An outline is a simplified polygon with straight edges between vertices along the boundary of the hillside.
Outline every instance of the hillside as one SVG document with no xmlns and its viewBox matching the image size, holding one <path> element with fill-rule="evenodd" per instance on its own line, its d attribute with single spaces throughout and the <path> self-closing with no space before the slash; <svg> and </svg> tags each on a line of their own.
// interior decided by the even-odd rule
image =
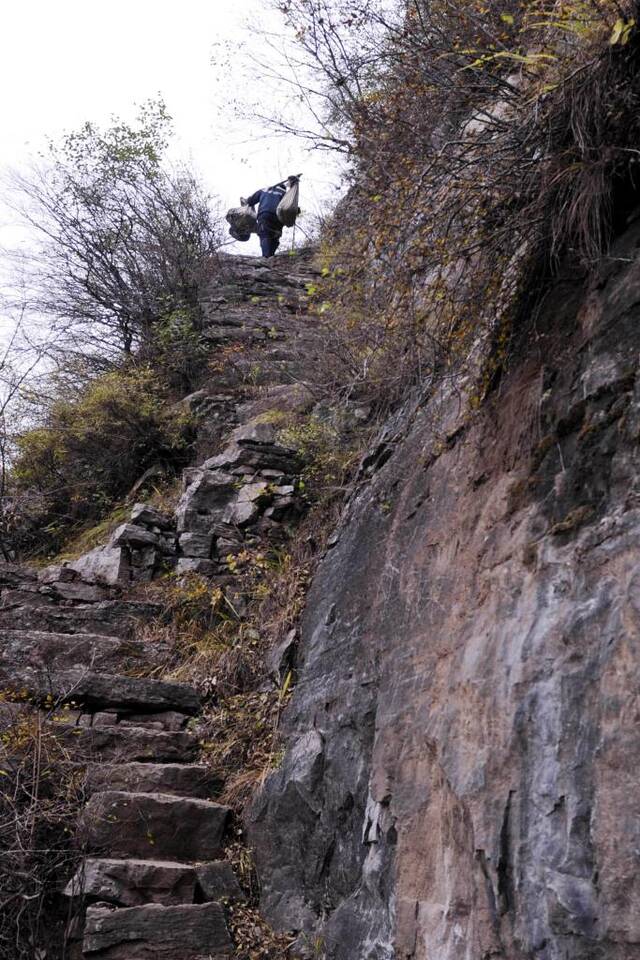
<svg viewBox="0 0 640 960">
<path fill-rule="evenodd" d="M 640 192 L 637 175 L 640 60 L 639 5 L 611 0 L 508 2 L 288 0 L 279 7 L 299 46 L 299 89 L 312 77 L 322 104 L 314 146 L 344 152 L 348 189 L 310 247 L 265 260 L 223 254 L 207 198 L 191 178 L 165 175 L 157 126 L 90 128 L 64 142 L 58 174 L 76 192 L 63 224 L 88 197 L 91 205 L 76 252 L 81 263 L 87 241 L 108 250 L 97 301 L 77 270 L 70 288 L 84 355 L 66 355 L 48 407 L 19 437 L 7 482 L 17 519 L 3 525 L 0 606 L 1 959 L 11 960 L 491 960 L 635 960 L 640 956 L 638 796 L 640 649 L 638 611 L 640 382 Z M 113 259 L 113 221 L 131 207 L 140 218 L 139 233 L 124 231 Z M 120 298 L 120 269 L 133 262 L 131 274 Z M 92 342 L 99 324 L 109 357 Z"/>
</svg>

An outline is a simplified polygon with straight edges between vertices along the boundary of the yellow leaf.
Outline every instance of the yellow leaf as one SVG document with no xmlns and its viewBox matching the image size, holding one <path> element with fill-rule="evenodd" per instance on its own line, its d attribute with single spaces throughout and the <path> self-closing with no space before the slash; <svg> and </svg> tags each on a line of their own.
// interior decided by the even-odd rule
<svg viewBox="0 0 640 960">
<path fill-rule="evenodd" d="M 626 21 L 619 17 L 615 24 L 609 41 L 610 45 L 624 45 L 628 42 L 635 23 L 634 19 Z"/>
</svg>

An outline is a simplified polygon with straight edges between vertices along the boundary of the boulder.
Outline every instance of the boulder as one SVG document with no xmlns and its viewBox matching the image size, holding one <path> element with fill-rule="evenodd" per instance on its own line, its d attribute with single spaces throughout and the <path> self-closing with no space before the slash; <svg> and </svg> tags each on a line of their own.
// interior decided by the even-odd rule
<svg viewBox="0 0 640 960">
<path fill-rule="evenodd" d="M 168 859 L 201 860 L 214 859 L 219 852 L 230 809 L 210 801 L 163 794 L 131 793 L 110 790 L 93 794 L 82 813 L 82 834 L 90 850 L 105 851 L 118 857 L 139 857 L 144 859 L 152 855 Z"/>
<path fill-rule="evenodd" d="M 177 960 L 201 960 L 231 954 L 232 946 L 221 905 L 214 903 L 200 905 L 168 906 L 153 904 L 123 909 L 115 909 L 99 905 L 87 908 L 83 945 L 84 956 L 101 960 Z"/>
</svg>

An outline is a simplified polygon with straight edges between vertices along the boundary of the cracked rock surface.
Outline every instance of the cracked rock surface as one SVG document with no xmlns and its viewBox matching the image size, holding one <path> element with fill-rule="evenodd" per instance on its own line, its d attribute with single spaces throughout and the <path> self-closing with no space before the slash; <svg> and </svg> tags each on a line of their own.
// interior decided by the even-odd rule
<svg viewBox="0 0 640 960">
<path fill-rule="evenodd" d="M 396 417 L 363 469 L 363 481 L 310 589 L 298 647 L 298 682 L 284 719 L 290 749 L 253 808 L 251 833 L 258 850 L 264 906 L 273 923 L 307 932 L 300 945 L 319 937 L 334 960 L 635 960 L 640 954 L 640 824 L 638 691 L 640 687 L 640 263 L 638 222 L 621 238 L 595 289 L 585 290 L 580 277 L 558 280 L 521 352 L 479 414 L 471 416 L 445 392 L 411 418 Z"/>
</svg>

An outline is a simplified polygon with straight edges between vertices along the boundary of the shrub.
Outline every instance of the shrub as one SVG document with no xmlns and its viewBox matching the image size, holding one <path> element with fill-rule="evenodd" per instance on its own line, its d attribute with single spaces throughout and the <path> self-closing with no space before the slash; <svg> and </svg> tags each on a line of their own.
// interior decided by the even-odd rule
<svg viewBox="0 0 640 960">
<path fill-rule="evenodd" d="M 46 714 L 7 691 L 0 691 L 0 712 L 3 722 L 0 738 L 0 846 L 3 852 L 0 862 L 0 888 L 2 892 L 2 910 L 0 914 L 0 956 L 14 960 L 29 960 L 46 956 L 66 957 L 66 926 L 73 917 L 61 891 L 77 865 L 82 852 L 76 841 L 76 819 L 83 800 L 84 771 L 77 763 L 72 763 L 51 722 L 57 709 L 64 716 L 64 709 L 52 703 Z"/>
<path fill-rule="evenodd" d="M 31 509 L 32 545 L 54 547 L 80 522 L 87 523 L 103 517 L 151 465 L 160 463 L 170 472 L 187 462 L 189 447 L 189 420 L 184 413 L 174 413 L 167 404 L 166 390 L 149 366 L 131 364 L 122 370 L 104 374 L 93 381 L 72 399 L 57 398 L 53 401 L 42 422 L 17 438 L 17 452 L 11 473 L 11 483 L 18 496 L 28 490 L 35 505 Z"/>
<path fill-rule="evenodd" d="M 365 391 L 380 403 L 394 403 L 417 381 L 427 385 L 465 366 L 477 375 L 481 357 L 490 355 L 495 370 L 505 360 L 517 300 L 537 276 L 554 269 L 567 254 L 590 270 L 607 246 L 619 218 L 636 200 L 635 174 L 640 123 L 640 68 L 637 3 L 630 0 L 501 0 L 495 3 L 469 0 L 283 0 L 277 3 L 296 32 L 298 77 L 303 59 L 323 98 L 317 102 L 324 124 L 317 137 L 324 145 L 345 150 L 350 158 L 351 190 L 325 234 L 325 282 L 312 295 L 324 342 L 330 345 L 323 375 L 347 388 Z"/>
</svg>

